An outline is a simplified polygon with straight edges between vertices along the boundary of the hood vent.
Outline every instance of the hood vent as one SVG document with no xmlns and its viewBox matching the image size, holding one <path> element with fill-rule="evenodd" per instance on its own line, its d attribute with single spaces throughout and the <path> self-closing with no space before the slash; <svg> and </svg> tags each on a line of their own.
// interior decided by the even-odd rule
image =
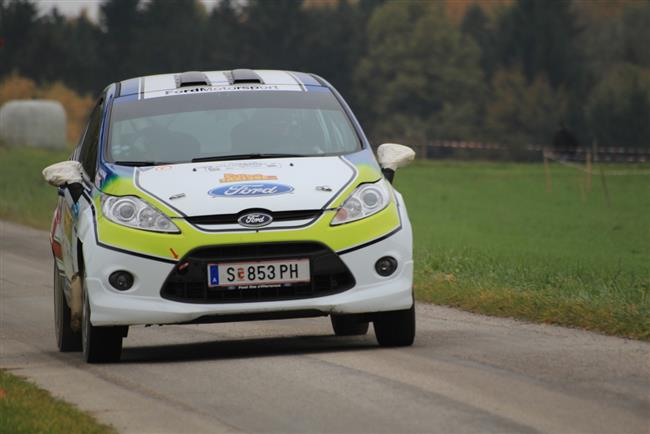
<svg viewBox="0 0 650 434">
<path fill-rule="evenodd" d="M 248 69 L 236 69 L 225 73 L 231 85 L 237 84 L 252 83 L 263 84 L 263 81 L 259 75 L 255 71 Z"/>
<path fill-rule="evenodd" d="M 178 74 L 175 76 L 177 88 L 193 86 L 211 86 L 208 78 L 203 72 L 195 71 L 189 71 Z"/>
</svg>

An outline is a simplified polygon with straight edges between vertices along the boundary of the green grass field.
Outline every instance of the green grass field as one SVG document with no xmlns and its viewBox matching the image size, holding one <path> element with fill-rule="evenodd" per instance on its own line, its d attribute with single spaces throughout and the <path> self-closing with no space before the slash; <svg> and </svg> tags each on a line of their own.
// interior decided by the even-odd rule
<svg viewBox="0 0 650 434">
<path fill-rule="evenodd" d="M 586 328 L 607 333 L 650 340 L 650 166 L 606 166 L 608 190 L 611 196 L 611 207 L 607 205 L 600 177 L 593 176 L 592 191 L 581 193 L 584 175 L 574 169 L 555 164 L 551 166 L 552 192 L 546 193 L 544 172 L 541 164 L 470 162 L 419 162 L 397 173 L 396 185 L 405 197 L 414 229 L 416 268 L 416 294 L 420 300 L 454 306 L 476 312 Z M 48 227 L 56 197 L 55 189 L 42 182 L 40 171 L 46 165 L 66 158 L 68 153 L 31 150 L 8 150 L 0 148 L 0 217 L 42 228 Z M 630 175 L 613 176 L 623 171 Z"/>
<path fill-rule="evenodd" d="M 493 315 L 509 316 L 584 328 L 650 340 L 650 172 L 647 167 L 609 166 L 604 172 L 630 172 L 625 176 L 606 177 L 612 205 L 607 205 L 600 177 L 593 176 L 592 191 L 581 193 L 584 176 L 574 169 L 555 165 L 551 165 L 552 192 L 546 193 L 543 165 L 539 164 L 435 162 L 420 162 L 397 173 L 396 185 L 405 197 L 414 229 L 416 268 L 416 293 L 419 299 Z"/>
<path fill-rule="evenodd" d="M 114 434 L 115 432 L 112 428 L 98 423 L 95 419 L 61 400 L 53 398 L 49 393 L 18 377 L 0 370 L 0 434 L 34 434 L 38 433 L 59 434 Z"/>
<path fill-rule="evenodd" d="M 44 182 L 41 173 L 42 169 L 48 165 L 56 162 L 65 160 L 69 157 L 70 151 L 51 151 L 35 149 L 9 149 L 0 147 L 0 218 L 11 220 L 38 228 L 48 228 L 57 199 L 56 189 Z"/>
</svg>

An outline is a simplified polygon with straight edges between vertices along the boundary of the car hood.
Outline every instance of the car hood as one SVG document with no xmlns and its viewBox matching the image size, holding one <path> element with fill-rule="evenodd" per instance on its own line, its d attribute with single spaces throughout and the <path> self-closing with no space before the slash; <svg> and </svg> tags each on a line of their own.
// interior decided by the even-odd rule
<svg viewBox="0 0 650 434">
<path fill-rule="evenodd" d="M 134 183 L 137 188 L 162 202 L 180 214 L 186 216 L 200 216 L 238 213 L 243 210 L 256 208 L 272 211 L 313 210 L 327 208 L 340 192 L 353 181 L 357 174 L 357 169 L 343 157 L 330 156 L 226 161 L 180 164 L 137 168 L 134 173 Z"/>
</svg>

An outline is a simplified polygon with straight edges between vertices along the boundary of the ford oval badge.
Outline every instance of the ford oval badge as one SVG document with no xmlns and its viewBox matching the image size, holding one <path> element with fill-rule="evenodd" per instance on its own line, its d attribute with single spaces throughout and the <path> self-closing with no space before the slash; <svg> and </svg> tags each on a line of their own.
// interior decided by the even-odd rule
<svg viewBox="0 0 650 434">
<path fill-rule="evenodd" d="M 261 227 L 265 226 L 269 224 L 273 221 L 273 217 L 267 213 L 255 212 L 251 212 L 253 213 L 248 213 L 241 216 L 237 220 L 240 225 L 247 227 Z"/>
<path fill-rule="evenodd" d="M 294 188 L 288 185 L 276 183 L 240 183 L 231 185 L 218 187 L 208 191 L 208 195 L 215 197 L 245 197 L 268 196 L 293 192 Z"/>
</svg>

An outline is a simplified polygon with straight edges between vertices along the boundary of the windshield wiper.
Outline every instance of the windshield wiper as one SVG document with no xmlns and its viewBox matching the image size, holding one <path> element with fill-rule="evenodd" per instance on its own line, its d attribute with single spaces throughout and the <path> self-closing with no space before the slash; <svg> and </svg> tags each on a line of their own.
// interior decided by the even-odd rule
<svg viewBox="0 0 650 434">
<path fill-rule="evenodd" d="M 232 160 L 255 159 L 274 158 L 300 157 L 304 157 L 307 155 L 293 154 L 271 153 L 255 153 L 251 154 L 225 155 L 193 158 L 191 161 L 194 162 L 204 162 L 213 161 Z"/>
<path fill-rule="evenodd" d="M 164 163 L 148 161 L 116 161 L 111 164 L 126 166 L 136 167 L 145 166 L 152 166 L 164 164 L 168 164 L 169 163 Z"/>
</svg>

